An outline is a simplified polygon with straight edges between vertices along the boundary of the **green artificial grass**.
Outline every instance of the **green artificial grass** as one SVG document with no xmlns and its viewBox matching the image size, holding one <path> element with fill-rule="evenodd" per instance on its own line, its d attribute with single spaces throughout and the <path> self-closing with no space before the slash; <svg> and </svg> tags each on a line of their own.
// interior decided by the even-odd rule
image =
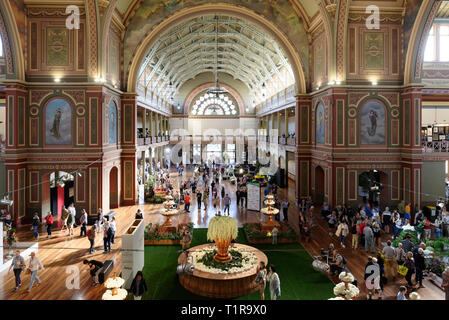
<svg viewBox="0 0 449 320">
<path fill-rule="evenodd" d="M 275 264 L 281 283 L 281 300 L 324 300 L 333 297 L 333 289 L 334 285 L 327 276 L 313 270 L 311 265 L 313 260 L 306 250 L 299 244 L 281 244 L 277 245 L 252 245 L 265 253 L 268 258 L 268 264 Z M 186 290 L 179 284 L 176 272 L 180 246 L 145 246 L 145 265 L 143 273 L 148 285 L 148 292 L 143 296 L 143 300 L 207 300 L 211 299 L 192 294 Z M 194 229 L 191 247 L 206 243 L 207 229 Z M 259 300 L 259 292 L 239 298 L 236 300 Z M 242 230 L 240 228 L 237 243 L 248 244 Z M 264 298 L 270 299 L 268 282 Z"/>
</svg>

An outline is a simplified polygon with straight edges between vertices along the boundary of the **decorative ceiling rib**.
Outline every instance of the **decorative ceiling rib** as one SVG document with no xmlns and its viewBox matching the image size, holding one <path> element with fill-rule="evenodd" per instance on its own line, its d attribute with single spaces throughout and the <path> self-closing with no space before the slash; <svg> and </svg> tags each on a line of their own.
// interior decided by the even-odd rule
<svg viewBox="0 0 449 320">
<path fill-rule="evenodd" d="M 288 60 L 276 42 L 253 25 L 239 18 L 222 15 L 216 16 L 212 14 L 193 19 L 180 24 L 170 29 L 157 40 L 144 60 L 139 72 L 138 83 L 164 99 L 169 94 L 174 96 L 185 82 L 204 72 L 214 72 L 217 63 L 219 73 L 227 73 L 241 81 L 255 94 L 268 81 L 272 79 L 275 73 L 282 82 L 280 70 L 289 65 Z M 217 17 L 218 19 L 218 36 L 217 33 Z"/>
</svg>

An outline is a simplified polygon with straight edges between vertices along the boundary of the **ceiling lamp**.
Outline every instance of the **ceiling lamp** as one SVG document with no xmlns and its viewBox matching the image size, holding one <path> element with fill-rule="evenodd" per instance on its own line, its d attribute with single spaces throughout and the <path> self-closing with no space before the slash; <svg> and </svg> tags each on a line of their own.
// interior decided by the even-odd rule
<svg viewBox="0 0 449 320">
<path fill-rule="evenodd" d="M 218 15 L 215 16 L 216 22 L 216 36 L 215 34 L 216 42 L 216 52 L 215 71 L 215 87 L 209 88 L 207 91 L 208 94 L 213 94 L 217 97 L 221 94 L 227 93 L 228 91 L 224 88 L 221 87 L 219 83 L 218 72 Z"/>
</svg>

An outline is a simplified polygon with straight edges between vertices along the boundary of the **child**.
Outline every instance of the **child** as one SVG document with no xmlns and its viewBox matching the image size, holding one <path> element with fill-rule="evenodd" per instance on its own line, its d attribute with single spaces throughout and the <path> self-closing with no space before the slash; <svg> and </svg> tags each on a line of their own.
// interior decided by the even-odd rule
<svg viewBox="0 0 449 320">
<path fill-rule="evenodd" d="M 406 296 L 405 295 L 407 291 L 407 288 L 404 286 L 400 286 L 399 291 L 397 295 L 397 300 L 407 300 Z"/>
<path fill-rule="evenodd" d="M 272 230 L 272 244 L 275 245 L 277 244 L 278 230 L 275 226 Z"/>
</svg>

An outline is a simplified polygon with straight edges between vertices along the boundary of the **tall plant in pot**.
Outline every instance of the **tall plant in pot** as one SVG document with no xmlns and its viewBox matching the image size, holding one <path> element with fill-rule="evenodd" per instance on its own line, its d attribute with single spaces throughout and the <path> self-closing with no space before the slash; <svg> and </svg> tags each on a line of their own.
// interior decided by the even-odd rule
<svg viewBox="0 0 449 320">
<path fill-rule="evenodd" d="M 217 253 L 214 258 L 215 261 L 222 263 L 230 262 L 232 258 L 229 252 L 229 248 L 232 239 L 236 239 L 238 235 L 238 231 L 237 220 L 228 216 L 217 216 L 212 218 L 209 224 L 207 235 L 207 239 L 210 241 L 214 241 L 217 247 Z"/>
</svg>

